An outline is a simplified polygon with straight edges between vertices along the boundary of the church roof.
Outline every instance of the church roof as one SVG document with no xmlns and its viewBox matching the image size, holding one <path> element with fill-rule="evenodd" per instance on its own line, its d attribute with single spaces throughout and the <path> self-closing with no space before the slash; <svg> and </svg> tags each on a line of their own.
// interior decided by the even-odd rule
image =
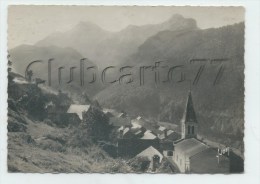
<svg viewBox="0 0 260 184">
<path fill-rule="evenodd" d="M 194 108 L 192 99 L 191 92 L 189 92 L 189 93 L 186 105 L 183 116 L 182 121 L 184 123 L 189 122 L 193 122 L 197 123 L 197 120 Z"/>
<path fill-rule="evenodd" d="M 202 142 L 194 138 L 189 138 L 191 139 L 185 139 L 181 141 L 176 144 L 175 145 L 175 149 L 180 151 L 186 155 L 184 156 L 191 157 L 209 148 L 209 146 L 208 146 Z"/>
</svg>

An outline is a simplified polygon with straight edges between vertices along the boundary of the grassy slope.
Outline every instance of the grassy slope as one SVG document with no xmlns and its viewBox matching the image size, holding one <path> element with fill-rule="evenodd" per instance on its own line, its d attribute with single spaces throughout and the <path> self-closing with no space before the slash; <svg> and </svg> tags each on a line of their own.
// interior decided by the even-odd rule
<svg viewBox="0 0 260 184">
<path fill-rule="evenodd" d="M 97 146 L 93 145 L 87 148 L 88 152 L 79 148 L 73 148 L 69 146 L 66 146 L 62 140 L 67 141 L 70 129 L 64 128 L 51 127 L 43 122 L 34 122 L 25 117 L 27 124 L 27 132 L 8 132 L 8 168 L 9 172 L 114 172 L 131 172 L 131 169 L 122 161 L 113 159 L 106 154 L 102 149 Z"/>
</svg>

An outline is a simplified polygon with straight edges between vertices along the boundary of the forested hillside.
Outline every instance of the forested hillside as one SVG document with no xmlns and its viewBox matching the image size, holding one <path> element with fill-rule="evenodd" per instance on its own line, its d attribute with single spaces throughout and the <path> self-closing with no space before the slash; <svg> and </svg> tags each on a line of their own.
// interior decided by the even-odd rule
<svg viewBox="0 0 260 184">
<path fill-rule="evenodd" d="M 198 114 L 201 129 L 201 133 L 213 139 L 223 134 L 224 139 L 218 138 L 218 141 L 225 142 L 241 149 L 243 148 L 242 137 L 244 118 L 243 112 L 244 100 L 244 76 L 243 72 L 244 66 L 244 23 L 233 25 L 215 29 L 200 30 L 164 31 L 148 39 L 144 44 L 140 46 L 137 53 L 128 58 L 125 64 L 135 66 L 136 70 L 133 75 L 134 83 L 128 84 L 110 86 L 95 96 L 103 105 L 125 110 L 130 113 L 136 114 L 138 113 L 155 118 L 160 117 L 161 120 L 178 124 L 183 115 L 184 105 L 190 86 L 191 80 L 191 89 L 197 114 Z M 174 66 L 183 65 L 182 69 L 176 70 L 172 81 L 168 83 L 155 84 L 153 71 L 146 72 L 146 83 L 140 87 L 138 76 L 139 66 L 153 66 L 158 61 L 163 61 L 162 65 Z M 194 80 L 200 67 L 205 64 L 204 69 L 200 76 L 200 80 L 196 83 Z M 223 73 L 220 80 L 214 84 L 216 77 L 222 64 L 223 69 Z M 192 59 L 203 59 L 206 61 L 195 62 L 191 62 Z M 185 74 L 185 80 L 178 82 L 181 78 L 181 73 Z M 160 74 L 165 78 L 165 71 Z M 217 61 L 217 59 L 223 59 L 222 63 Z"/>
</svg>

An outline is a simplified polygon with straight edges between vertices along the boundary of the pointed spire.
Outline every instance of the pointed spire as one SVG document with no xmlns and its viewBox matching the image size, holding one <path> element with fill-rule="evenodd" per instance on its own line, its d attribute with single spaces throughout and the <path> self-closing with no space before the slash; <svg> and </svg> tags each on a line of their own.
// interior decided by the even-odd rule
<svg viewBox="0 0 260 184">
<path fill-rule="evenodd" d="M 189 93 L 185 109 L 183 116 L 182 122 L 184 123 L 191 122 L 197 123 L 197 120 L 193 104 L 191 92 L 190 90 Z"/>
</svg>

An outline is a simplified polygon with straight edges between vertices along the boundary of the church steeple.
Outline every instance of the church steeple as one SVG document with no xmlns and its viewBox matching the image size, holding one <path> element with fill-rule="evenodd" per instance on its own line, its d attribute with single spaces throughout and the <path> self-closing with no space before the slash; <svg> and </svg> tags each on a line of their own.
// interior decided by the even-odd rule
<svg viewBox="0 0 260 184">
<path fill-rule="evenodd" d="M 188 97 L 185 108 L 182 120 L 181 119 L 182 129 L 182 138 L 196 138 L 197 136 L 198 123 L 197 120 L 196 115 L 193 104 L 191 92 L 189 91 Z"/>
</svg>

